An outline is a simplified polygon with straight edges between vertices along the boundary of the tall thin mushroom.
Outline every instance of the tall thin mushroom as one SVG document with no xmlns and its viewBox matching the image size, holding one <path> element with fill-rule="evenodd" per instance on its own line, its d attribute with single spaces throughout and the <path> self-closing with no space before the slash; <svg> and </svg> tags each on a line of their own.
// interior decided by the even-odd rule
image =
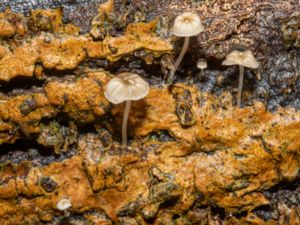
<svg viewBox="0 0 300 225">
<path fill-rule="evenodd" d="M 241 99 L 243 86 L 244 72 L 244 67 L 253 68 L 253 69 L 258 68 L 258 63 L 250 50 L 248 50 L 243 47 L 237 47 L 230 51 L 226 57 L 226 58 L 222 63 L 222 65 L 228 65 L 226 66 L 235 65 L 239 65 L 239 82 L 237 98 L 237 107 L 239 107 L 240 109 L 241 103 Z"/>
<path fill-rule="evenodd" d="M 191 36 L 194 36 L 198 34 L 204 30 L 204 28 L 198 15 L 190 12 L 186 12 L 176 17 L 172 30 L 172 33 L 176 36 L 181 37 L 185 37 L 183 46 L 179 55 L 175 63 L 170 72 L 170 76 L 168 78 L 168 83 L 172 84 L 174 80 L 174 75 L 185 54 L 189 44 L 189 40 Z"/>
<path fill-rule="evenodd" d="M 129 115 L 131 105 L 131 101 L 136 101 L 141 99 L 148 95 L 150 87 L 148 83 L 137 74 L 128 72 L 124 72 L 119 74 L 111 80 L 107 84 L 104 94 L 108 101 L 114 104 L 119 104 L 125 101 L 125 108 L 123 117 L 122 130 L 122 146 L 125 147 L 127 146 L 127 123 Z"/>
</svg>

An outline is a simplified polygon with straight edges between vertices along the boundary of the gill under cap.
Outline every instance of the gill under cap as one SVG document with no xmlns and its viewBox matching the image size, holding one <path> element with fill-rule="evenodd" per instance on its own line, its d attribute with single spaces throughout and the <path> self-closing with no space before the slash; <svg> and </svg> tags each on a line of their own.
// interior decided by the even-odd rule
<svg viewBox="0 0 300 225">
<path fill-rule="evenodd" d="M 173 28 L 172 29 L 172 33 L 177 36 L 182 37 L 187 37 L 194 36 L 198 34 L 204 30 L 204 28 L 198 15 L 194 13 L 189 12 L 185 12 L 177 16 L 174 22 Z"/>
<path fill-rule="evenodd" d="M 119 74 L 111 80 L 108 83 L 106 87 L 104 94 L 108 101 L 112 102 L 114 104 L 118 104 L 128 100 L 139 100 L 145 97 L 149 92 L 150 87 L 148 83 L 138 75 L 134 73 L 126 72 Z"/>
<path fill-rule="evenodd" d="M 233 50 L 228 54 L 227 55 L 225 59 L 222 63 L 222 65 L 228 65 L 226 66 L 233 65 L 240 65 L 246 67 L 256 69 L 254 68 L 258 68 L 259 65 L 255 58 L 250 50 L 241 51 L 237 50 Z"/>
</svg>

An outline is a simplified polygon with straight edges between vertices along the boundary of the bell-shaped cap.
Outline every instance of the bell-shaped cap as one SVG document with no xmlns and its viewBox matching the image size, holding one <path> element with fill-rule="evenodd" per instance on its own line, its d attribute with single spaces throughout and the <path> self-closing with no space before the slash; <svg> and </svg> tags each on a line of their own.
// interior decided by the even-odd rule
<svg viewBox="0 0 300 225">
<path fill-rule="evenodd" d="M 62 198 L 57 204 L 57 209 L 61 210 L 62 211 L 63 211 L 71 207 L 72 207 L 71 201 L 67 198 Z"/>
<path fill-rule="evenodd" d="M 150 87 L 148 83 L 138 75 L 134 73 L 126 72 L 119 74 L 108 82 L 104 94 L 105 96 L 108 101 L 114 104 L 118 104 L 128 100 L 139 100 L 145 97 L 149 92 Z"/>
<path fill-rule="evenodd" d="M 200 58 L 197 62 L 197 68 L 201 69 L 202 70 L 207 68 L 207 62 L 204 58 Z"/>
<path fill-rule="evenodd" d="M 254 68 L 258 68 L 258 63 L 250 50 L 238 49 L 231 51 L 226 57 L 226 58 L 222 63 L 222 65 L 228 65 L 226 66 L 233 65 L 240 65 L 246 67 L 256 69 Z"/>
<path fill-rule="evenodd" d="M 182 37 L 187 37 L 194 36 L 198 34 L 204 30 L 204 28 L 198 15 L 190 12 L 185 12 L 176 17 L 172 30 L 172 33 L 177 36 Z"/>
</svg>

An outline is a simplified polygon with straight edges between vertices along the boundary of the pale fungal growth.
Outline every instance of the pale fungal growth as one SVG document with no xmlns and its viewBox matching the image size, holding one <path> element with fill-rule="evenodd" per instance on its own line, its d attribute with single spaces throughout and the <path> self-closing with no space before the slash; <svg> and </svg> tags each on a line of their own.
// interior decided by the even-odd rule
<svg viewBox="0 0 300 225">
<path fill-rule="evenodd" d="M 185 37 L 183 46 L 179 55 L 174 65 L 171 70 L 170 75 L 168 79 L 168 83 L 173 83 L 174 79 L 174 76 L 177 69 L 185 54 L 189 44 L 189 40 L 191 36 L 194 36 L 198 34 L 204 30 L 204 28 L 198 15 L 190 12 L 186 12 L 176 17 L 172 30 L 172 33 L 176 36 L 181 37 Z"/>
<path fill-rule="evenodd" d="M 126 103 L 123 117 L 122 132 L 122 145 L 123 147 L 127 146 L 127 123 L 131 105 L 131 101 L 136 101 L 141 99 L 148 95 L 150 87 L 148 83 L 137 74 L 128 72 L 124 72 L 119 74 L 111 80 L 108 83 L 104 92 L 106 99 L 110 102 L 114 104 L 119 104 L 125 101 Z"/>
<path fill-rule="evenodd" d="M 230 51 L 229 53 L 226 57 L 226 58 L 222 63 L 222 65 L 228 65 L 226 66 L 235 65 L 239 65 L 239 72 L 240 70 L 239 77 L 239 82 L 237 98 L 237 107 L 241 107 L 241 99 L 243 86 L 244 72 L 244 67 L 246 67 L 254 69 L 258 68 L 259 65 L 255 58 L 250 50 L 248 50 L 243 47 L 237 47 Z"/>
<path fill-rule="evenodd" d="M 57 208 L 58 209 L 62 211 L 63 211 L 71 207 L 72 207 L 71 201 L 67 198 L 62 198 L 57 204 L 56 206 Z"/>
<path fill-rule="evenodd" d="M 197 63 L 197 68 L 201 70 L 201 76 L 202 78 L 204 74 L 203 73 L 204 69 L 208 68 L 207 67 L 207 62 L 204 58 L 200 58 Z M 200 76 L 199 79 L 200 81 Z"/>
</svg>

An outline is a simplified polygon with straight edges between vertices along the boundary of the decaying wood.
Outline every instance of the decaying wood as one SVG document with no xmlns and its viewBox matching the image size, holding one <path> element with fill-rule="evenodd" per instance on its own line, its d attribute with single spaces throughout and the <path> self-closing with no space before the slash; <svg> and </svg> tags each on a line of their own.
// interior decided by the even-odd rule
<svg viewBox="0 0 300 225">
<path fill-rule="evenodd" d="M 255 1 L 215 1 L 189 3 L 185 0 L 179 7 L 178 1 L 168 1 L 165 5 L 170 12 L 140 6 L 142 1 L 134 1 L 130 7 L 139 6 L 142 13 L 133 18 L 120 7 L 100 7 L 92 22 L 91 33 L 81 34 L 78 26 L 62 23 L 63 15 L 61 9 L 45 10 L 38 9 L 27 16 L 7 10 L 0 15 L 0 92 L 0 163 L 0 224 L 227 224 L 300 224 L 299 168 L 300 156 L 299 68 L 299 46 L 298 4 L 292 1 L 259 3 Z M 200 13 L 207 31 L 193 40 L 194 46 L 203 46 L 200 51 L 192 47 L 177 77 L 181 82 L 185 74 L 196 76 L 197 72 L 191 62 L 203 55 L 209 59 L 209 67 L 202 81 L 197 81 L 193 84 L 178 82 L 171 86 L 164 85 L 162 71 L 168 72 L 172 56 L 176 50 L 175 42 L 167 32 L 172 17 L 183 10 L 191 9 Z M 125 148 L 120 147 L 120 134 L 124 104 L 112 105 L 105 98 L 103 93 L 107 82 L 118 72 L 123 70 L 134 70 L 144 76 L 152 85 L 149 95 L 144 99 L 133 103 L 129 118 L 129 146 Z M 255 52 L 261 64 L 260 70 L 251 72 L 245 75 L 262 79 L 251 86 L 248 81 L 244 95 L 246 105 L 242 108 L 235 108 L 234 95 L 235 77 L 228 78 L 237 71 L 231 68 L 221 69 L 218 64 L 231 44 L 245 44 Z M 68 199 L 72 206 L 63 212 L 56 205 L 63 199 Z M 158 18 L 150 21 L 140 21 L 144 14 L 152 10 Z M 279 190 L 286 184 L 292 184 L 292 190 Z M 120 26 L 122 31 L 116 31 L 116 26 Z M 282 67 L 285 73 L 280 77 Z"/>
</svg>

